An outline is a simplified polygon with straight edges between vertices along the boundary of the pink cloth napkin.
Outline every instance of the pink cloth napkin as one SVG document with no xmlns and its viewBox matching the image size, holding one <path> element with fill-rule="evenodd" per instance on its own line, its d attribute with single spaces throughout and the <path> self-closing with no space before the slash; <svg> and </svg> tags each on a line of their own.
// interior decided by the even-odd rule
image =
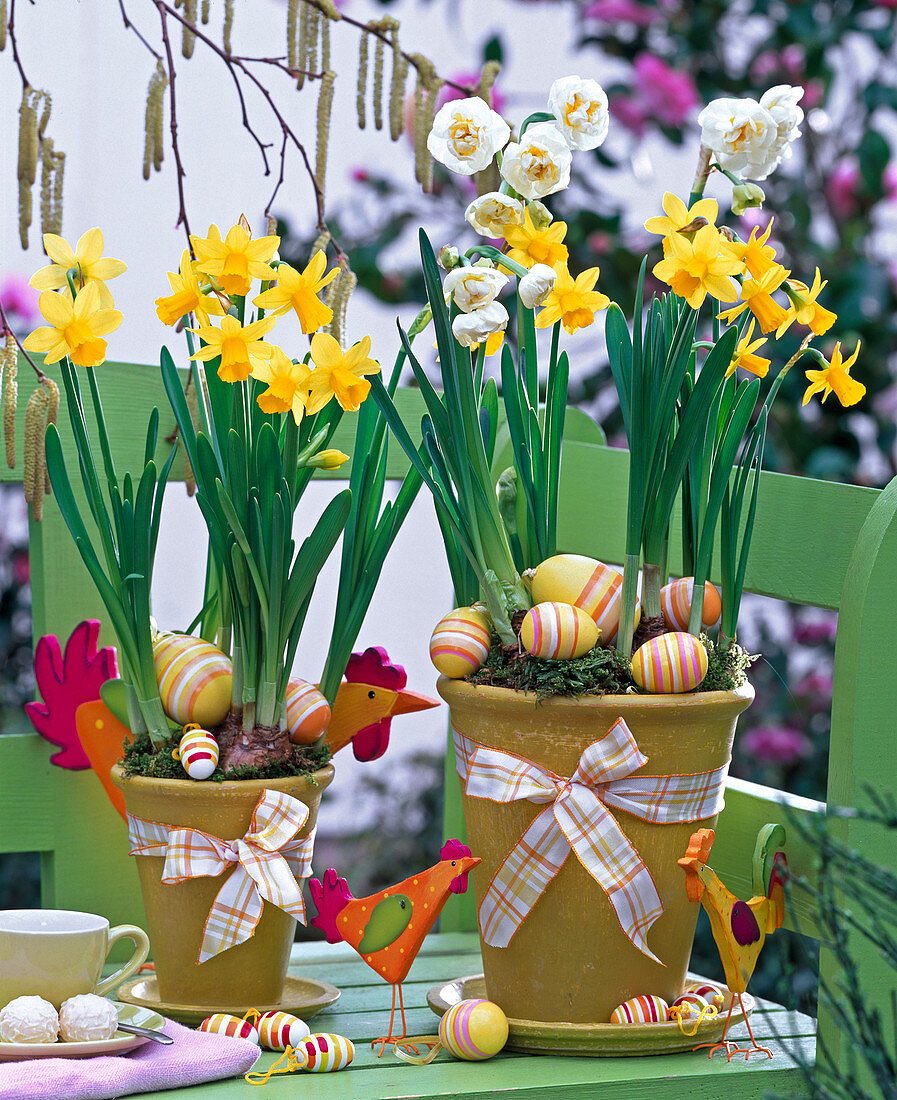
<svg viewBox="0 0 897 1100">
<path fill-rule="evenodd" d="M 135 1093 L 159 1091 L 242 1075 L 252 1067 L 260 1055 L 259 1047 L 248 1040 L 195 1031 L 167 1019 L 163 1031 L 175 1040 L 170 1046 L 149 1041 L 124 1054 L 73 1059 L 59 1058 L 41 1058 L 0 1064 L 0 1096 L 5 1100 L 44 1100 L 58 1097 L 67 1100 L 103 1100 Z"/>
</svg>

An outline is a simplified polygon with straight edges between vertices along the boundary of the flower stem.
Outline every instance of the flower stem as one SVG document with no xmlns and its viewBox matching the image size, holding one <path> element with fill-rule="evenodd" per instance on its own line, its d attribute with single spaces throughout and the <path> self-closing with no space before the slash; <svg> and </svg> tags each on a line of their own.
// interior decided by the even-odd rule
<svg viewBox="0 0 897 1100">
<path fill-rule="evenodd" d="M 707 180 L 710 174 L 712 154 L 711 150 L 702 144 L 700 147 L 696 172 L 691 188 L 688 204 L 689 208 L 703 196 Z"/>
</svg>

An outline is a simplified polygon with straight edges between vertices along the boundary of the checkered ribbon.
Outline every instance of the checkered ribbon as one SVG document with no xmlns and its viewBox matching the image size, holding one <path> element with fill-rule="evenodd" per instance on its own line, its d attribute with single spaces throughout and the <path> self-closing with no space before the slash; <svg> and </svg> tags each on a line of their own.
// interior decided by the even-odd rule
<svg viewBox="0 0 897 1100">
<path fill-rule="evenodd" d="M 132 855 L 164 857 L 162 882 L 170 885 L 197 877 L 217 877 L 233 866 L 233 870 L 219 891 L 207 919 L 197 962 L 202 963 L 253 936 L 266 900 L 305 924 L 305 906 L 298 880 L 310 876 L 315 830 L 302 839 L 295 838 L 309 816 L 308 806 L 288 795 L 265 789 L 255 807 L 248 832 L 241 839 L 221 840 L 195 829 L 176 827 L 127 815 Z"/>
<path fill-rule="evenodd" d="M 567 779 L 520 757 L 476 742 L 454 730 L 456 767 L 468 796 L 506 803 L 524 799 L 547 806 L 530 824 L 494 875 L 478 912 L 484 942 L 495 947 L 506 947 L 572 851 L 606 894 L 626 935 L 640 951 L 660 963 L 647 946 L 646 934 L 664 909 L 651 874 L 608 808 L 621 810 L 654 824 L 697 821 L 711 817 L 722 808 L 726 766 L 703 773 L 661 776 L 633 775 L 648 762 L 623 719 L 619 717 L 606 735 L 585 748 L 574 774 Z"/>
</svg>

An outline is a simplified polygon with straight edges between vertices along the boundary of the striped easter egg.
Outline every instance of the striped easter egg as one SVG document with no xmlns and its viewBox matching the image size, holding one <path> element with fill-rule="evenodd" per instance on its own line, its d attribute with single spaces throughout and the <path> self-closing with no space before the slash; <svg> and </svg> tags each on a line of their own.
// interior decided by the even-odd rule
<svg viewBox="0 0 897 1100">
<path fill-rule="evenodd" d="M 692 991 L 687 991 L 675 1000 L 670 1007 L 675 1008 L 681 1006 L 688 1006 L 690 1011 L 689 1015 L 699 1016 L 702 1010 L 708 1008 L 709 1003 L 704 997 L 697 993 Z"/>
<path fill-rule="evenodd" d="M 198 1030 L 211 1033 L 247 1039 L 257 1044 L 259 1040 L 258 1032 L 250 1022 L 230 1014 L 222 1013 L 215 1013 L 204 1019 L 199 1026 Z"/>
<path fill-rule="evenodd" d="M 293 1015 L 282 1011 L 270 1011 L 262 1014 L 257 1023 L 260 1046 L 267 1050 L 282 1051 L 288 1046 L 297 1047 L 300 1041 L 310 1036 L 310 1029 L 304 1021 Z"/>
<path fill-rule="evenodd" d="M 689 691 L 700 684 L 707 672 L 708 660 L 707 651 L 697 638 L 685 632 L 669 632 L 646 642 L 638 649 L 632 659 L 631 670 L 633 681 L 649 693 L 681 693 Z"/>
<path fill-rule="evenodd" d="M 291 742 L 299 744 L 308 744 L 317 740 L 328 728 L 331 718 L 331 708 L 326 699 L 316 686 L 298 678 L 290 678 L 286 691 L 287 723 L 290 732 Z"/>
<path fill-rule="evenodd" d="M 670 630 L 687 631 L 694 589 L 694 578 L 686 577 L 677 579 L 662 587 L 660 592 L 662 613 L 666 624 Z M 721 616 L 721 599 L 718 591 L 708 580 L 704 587 L 704 599 L 702 611 L 702 624 L 706 627 L 713 627 Z"/>
<path fill-rule="evenodd" d="M 219 747 L 214 737 L 205 730 L 197 727 L 186 729 L 179 742 L 178 755 L 181 763 L 190 778 L 196 780 L 206 780 L 214 773 L 219 757 Z"/>
<path fill-rule="evenodd" d="M 187 635 L 160 633 L 154 641 L 153 650 L 155 674 L 163 707 L 170 718 L 182 724 L 194 722 L 204 727 L 214 727 L 222 722 L 229 710 L 232 688 L 232 664 L 227 656 L 208 642 Z"/>
<path fill-rule="evenodd" d="M 598 640 L 599 630 L 588 614 L 580 608 L 568 603 L 556 602 L 543 602 L 537 604 L 526 613 L 520 628 L 521 643 L 531 655 L 545 659 L 564 660 L 582 656 L 594 647 Z"/>
<path fill-rule="evenodd" d="M 668 1004 L 664 999 L 656 995 L 649 994 L 633 997 L 619 1005 L 611 1015 L 610 1022 L 616 1024 L 651 1023 L 667 1022 L 668 1016 Z"/>
<path fill-rule="evenodd" d="M 451 679 L 459 679 L 476 671 L 485 663 L 491 640 L 491 622 L 486 614 L 471 607 L 462 607 L 454 610 L 440 620 L 432 634 L 429 647 L 430 659 L 438 671 Z"/>
<path fill-rule="evenodd" d="M 300 1068 L 312 1072 L 330 1072 L 339 1070 L 349 1065 L 353 1060 L 355 1052 L 354 1044 L 348 1038 L 330 1033 L 316 1033 L 301 1039 L 294 1049 L 300 1060 Z"/>
<path fill-rule="evenodd" d="M 584 610 L 599 627 L 601 645 L 615 645 L 620 616 L 623 576 L 622 572 L 595 559 L 581 555 L 563 554 L 548 558 L 536 568 L 531 581 L 531 591 L 534 602 L 558 601 L 572 604 Z M 642 613 L 637 600 L 635 624 L 637 626 Z"/>
<path fill-rule="evenodd" d="M 707 983 L 700 983 L 689 986 L 688 992 L 695 994 L 703 998 L 705 1003 L 714 1004 L 717 997 L 725 999 L 721 989 L 717 986 Z"/>
<path fill-rule="evenodd" d="M 492 1002 L 484 999 L 467 999 L 452 1005 L 441 1019 L 439 1026 L 439 1037 L 442 1044 L 456 1058 L 472 1061 L 484 1060 L 495 1055 L 504 1047 L 508 1037 L 508 1020 L 502 1009 Z"/>
</svg>

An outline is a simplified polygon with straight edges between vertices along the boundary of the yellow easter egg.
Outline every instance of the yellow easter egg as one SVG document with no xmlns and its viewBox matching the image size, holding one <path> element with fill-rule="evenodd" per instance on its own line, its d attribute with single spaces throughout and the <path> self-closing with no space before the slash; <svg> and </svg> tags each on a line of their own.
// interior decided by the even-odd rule
<svg viewBox="0 0 897 1100">
<path fill-rule="evenodd" d="M 292 743 L 308 744 L 317 740 L 328 728 L 331 718 L 331 708 L 325 697 L 316 686 L 298 678 L 290 678 L 286 693 L 287 723 Z"/>
<path fill-rule="evenodd" d="M 331 1033 L 314 1033 L 299 1040 L 294 1049 L 299 1060 L 301 1069 L 311 1072 L 333 1072 L 346 1067 L 353 1061 L 355 1052 L 354 1043 L 343 1036 Z"/>
<path fill-rule="evenodd" d="M 493 1002 L 483 999 L 467 999 L 452 1005 L 440 1020 L 439 1037 L 442 1043 L 456 1058 L 473 1061 L 485 1060 L 497 1054 L 506 1044 L 509 1030 L 507 1017 L 501 1008 Z"/>
<path fill-rule="evenodd" d="M 636 652 L 632 659 L 631 670 L 633 680 L 641 687 L 650 693 L 681 693 L 689 691 L 698 686 L 706 675 L 708 663 L 707 651 L 697 638 L 685 632 L 669 632 L 645 642 Z"/>
<path fill-rule="evenodd" d="M 431 637 L 429 651 L 432 663 L 440 673 L 452 679 L 458 679 L 477 671 L 485 663 L 491 640 L 491 624 L 487 614 L 470 607 L 463 607 L 454 610 L 439 621 Z"/>
<path fill-rule="evenodd" d="M 182 724 L 196 723 L 203 727 L 214 727 L 222 722 L 229 710 L 232 690 L 232 664 L 227 656 L 210 643 L 191 636 L 161 632 L 153 643 L 153 653 L 155 674 L 163 707 L 170 718 Z"/>
<path fill-rule="evenodd" d="M 670 630 L 687 631 L 693 595 L 694 577 L 678 578 L 661 588 L 661 608 L 666 625 Z M 721 598 L 718 590 L 708 580 L 704 587 L 704 598 L 702 612 L 702 624 L 706 627 L 713 627 L 721 616 Z"/>
<path fill-rule="evenodd" d="M 562 602 L 572 604 L 584 610 L 599 628 L 601 645 L 615 645 L 620 614 L 623 578 L 622 572 L 595 559 L 583 555 L 563 554 L 548 558 L 537 567 L 532 577 L 531 590 L 534 602 Z M 638 625 L 641 615 L 640 605 L 637 600 L 634 626 Z"/>
<path fill-rule="evenodd" d="M 664 999 L 656 995 L 647 994 L 630 998 L 615 1009 L 610 1018 L 610 1022 L 615 1024 L 660 1023 L 666 1022 L 668 1018 L 668 1004 Z"/>
<path fill-rule="evenodd" d="M 554 660 L 570 659 L 582 656 L 594 647 L 599 637 L 598 627 L 584 610 L 571 604 L 559 602 L 542 602 L 531 608 L 523 619 L 520 630 L 521 643 L 528 652 L 537 657 Z"/>
</svg>

